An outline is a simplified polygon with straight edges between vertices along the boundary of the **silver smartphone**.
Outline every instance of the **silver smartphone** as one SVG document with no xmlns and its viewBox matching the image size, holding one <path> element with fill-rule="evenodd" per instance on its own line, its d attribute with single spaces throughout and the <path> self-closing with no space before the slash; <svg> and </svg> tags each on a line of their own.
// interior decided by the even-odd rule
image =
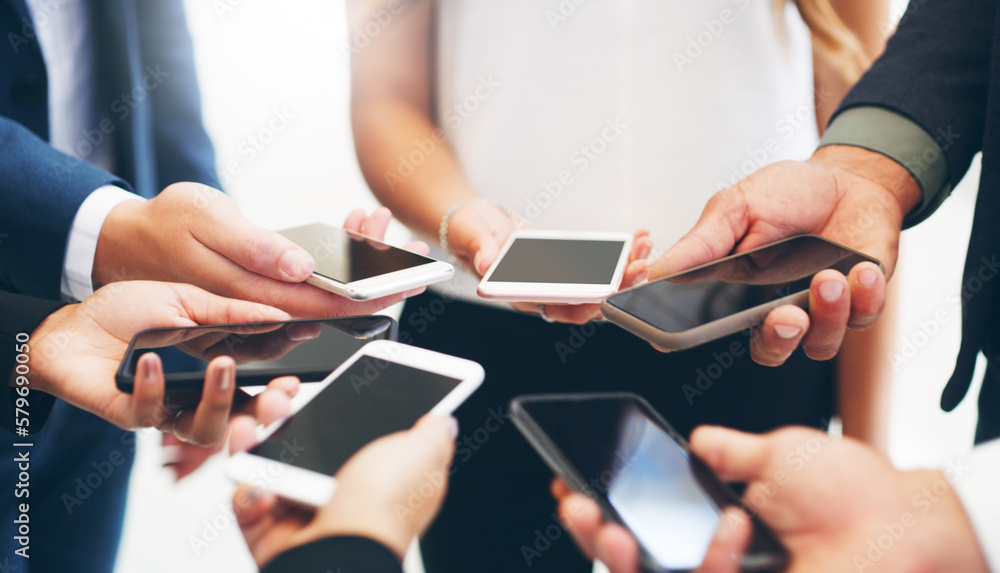
<svg viewBox="0 0 1000 573">
<path fill-rule="evenodd" d="M 354 232 L 320 223 L 283 230 L 278 232 L 306 250 L 313 256 L 316 265 L 313 274 L 307 279 L 306 283 L 354 300 L 368 300 L 382 297 L 447 280 L 454 275 L 454 268 L 450 264 L 398 248 Z"/>
<path fill-rule="evenodd" d="M 759 325 L 773 308 L 787 304 L 808 308 L 810 282 L 815 274 L 826 269 L 834 269 L 846 275 L 860 262 L 872 262 L 884 269 L 879 260 L 816 235 L 800 235 L 731 256 L 622 291 L 604 300 L 601 307 L 603 315 L 611 322 L 664 349 L 679 350 L 691 348 Z"/>
</svg>

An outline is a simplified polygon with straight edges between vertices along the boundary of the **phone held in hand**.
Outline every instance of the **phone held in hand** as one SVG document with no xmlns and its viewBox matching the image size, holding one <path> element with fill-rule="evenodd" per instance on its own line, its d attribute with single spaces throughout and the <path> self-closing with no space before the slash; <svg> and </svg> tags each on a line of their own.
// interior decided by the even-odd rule
<svg viewBox="0 0 1000 573">
<path fill-rule="evenodd" d="M 257 429 L 258 446 L 249 451 L 233 455 L 226 471 L 233 480 L 262 487 L 289 501 L 307 508 L 320 508 L 331 499 L 337 485 L 333 476 L 348 459 L 367 444 L 381 437 L 410 428 L 419 418 L 428 413 L 449 415 L 476 390 L 484 379 L 483 368 L 475 362 L 395 342 L 382 340 L 369 343 L 320 383 L 301 390 L 292 400 L 291 413 L 284 419 Z"/>
<path fill-rule="evenodd" d="M 632 236 L 624 233 L 602 233 L 522 230 L 513 232 L 480 283 L 477 293 L 483 299 L 507 302 L 566 303 L 572 304 L 598 303 L 605 297 L 617 291 L 623 279 L 632 245 Z"/>
<path fill-rule="evenodd" d="M 688 572 L 700 566 L 719 526 L 722 512 L 730 506 L 746 508 L 735 493 L 702 461 L 691 452 L 686 441 L 641 397 L 627 393 L 520 396 L 512 401 L 510 411 L 515 425 L 552 470 L 572 488 L 594 500 L 601 508 L 606 520 L 617 523 L 629 530 L 639 544 L 641 564 L 646 571 L 669 572 Z M 789 560 L 788 552 L 772 532 L 755 516 L 753 520 L 753 537 L 740 564 L 741 572 L 781 571 Z"/>
<path fill-rule="evenodd" d="M 392 246 L 385 243 L 348 230 L 319 223 L 278 231 L 311 254 L 315 262 L 314 273 L 305 281 L 309 284 L 357 301 L 374 299 L 448 280 L 454 275 L 454 268 L 450 264 Z"/>
<path fill-rule="evenodd" d="M 808 310 L 810 284 L 814 275 L 825 269 L 835 269 L 846 276 L 856 264 L 870 261 L 885 270 L 880 262 L 872 257 L 816 235 L 800 235 L 740 253 L 622 291 L 607 298 L 601 305 L 602 315 L 611 322 L 663 349 L 681 351 L 760 325 L 771 310 L 788 303 Z"/>
<path fill-rule="evenodd" d="M 117 386 L 122 392 L 132 393 L 139 358 L 148 351 L 160 355 L 164 370 L 166 391 L 201 391 L 208 363 L 218 356 L 231 356 L 236 362 L 236 383 L 240 386 L 265 385 L 279 376 L 297 376 L 305 382 L 320 381 L 371 340 L 396 339 L 398 326 L 391 317 L 377 315 L 326 319 L 155 329 L 140 332 L 131 341 L 116 375 Z"/>
</svg>

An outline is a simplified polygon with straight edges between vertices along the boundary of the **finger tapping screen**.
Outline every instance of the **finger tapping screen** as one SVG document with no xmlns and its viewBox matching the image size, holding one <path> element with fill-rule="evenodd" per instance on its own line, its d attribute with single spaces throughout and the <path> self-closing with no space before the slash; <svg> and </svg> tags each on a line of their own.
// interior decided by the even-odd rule
<svg viewBox="0 0 1000 573">
<path fill-rule="evenodd" d="M 460 380 L 409 366 L 367 356 L 363 356 L 328 385 L 266 440 L 251 450 L 253 454 L 331 476 L 355 453 L 370 442 L 383 436 L 410 428 L 421 417 L 430 411 L 460 384 Z"/>
<path fill-rule="evenodd" d="M 605 241 L 594 240 L 516 238 L 490 277 L 491 282 L 569 284 L 603 285 L 611 283 L 625 242 L 618 240 Z"/>
<path fill-rule="evenodd" d="M 411 268 L 434 262 L 434 260 L 412 252 L 367 240 L 361 236 L 342 229 L 321 224 L 315 224 L 282 231 L 280 233 L 308 251 L 315 260 L 315 273 L 344 284 Z"/>
</svg>

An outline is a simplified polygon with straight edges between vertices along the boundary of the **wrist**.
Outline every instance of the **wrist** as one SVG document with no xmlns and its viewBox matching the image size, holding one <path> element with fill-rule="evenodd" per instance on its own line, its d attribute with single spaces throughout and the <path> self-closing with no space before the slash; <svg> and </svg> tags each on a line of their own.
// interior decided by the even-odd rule
<svg viewBox="0 0 1000 573">
<path fill-rule="evenodd" d="M 35 328 L 30 337 L 28 356 L 30 367 L 28 377 L 29 389 L 40 391 L 60 397 L 53 389 L 57 384 L 58 373 L 56 367 L 57 360 L 61 349 L 67 346 L 67 337 L 76 334 L 79 330 L 72 328 L 73 317 L 78 310 L 79 304 L 73 304 L 62 307 L 48 316 Z"/>
<path fill-rule="evenodd" d="M 875 184 L 883 191 L 888 204 L 897 208 L 900 221 L 921 204 L 923 197 L 920 186 L 907 169 L 889 157 L 863 148 L 846 145 L 831 145 L 818 149 L 807 162 L 825 166 L 839 173 L 860 178 Z"/>
<path fill-rule="evenodd" d="M 138 221 L 145 203 L 141 201 L 126 201 L 113 208 L 108 215 L 101 228 L 97 243 L 92 272 L 92 282 L 95 290 L 104 285 L 129 278 L 127 271 L 128 264 L 123 261 L 122 255 L 129 252 L 132 245 L 143 244 L 138 234 Z"/>
<path fill-rule="evenodd" d="M 342 520 L 325 518 L 310 537 L 312 541 L 324 538 L 342 536 L 355 536 L 369 538 L 383 545 L 387 548 L 402 561 L 415 535 L 406 530 L 402 523 L 391 518 L 383 519 L 371 514 L 345 516 Z"/>
</svg>

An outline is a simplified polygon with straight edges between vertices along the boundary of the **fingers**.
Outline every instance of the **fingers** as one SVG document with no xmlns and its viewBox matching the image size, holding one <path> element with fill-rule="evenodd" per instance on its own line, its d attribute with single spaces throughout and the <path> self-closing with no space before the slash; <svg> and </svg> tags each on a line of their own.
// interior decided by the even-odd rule
<svg viewBox="0 0 1000 573">
<path fill-rule="evenodd" d="M 381 241 L 384 237 L 392 218 L 391 211 L 387 208 L 383 207 L 379 207 L 368 216 L 364 221 L 361 228 L 360 233 Z"/>
<path fill-rule="evenodd" d="M 190 285 L 182 284 L 171 284 L 187 317 L 199 325 L 226 324 L 255 323 L 261 322 L 284 321 L 290 318 L 289 314 L 281 310 L 262 304 L 221 297 Z"/>
<path fill-rule="evenodd" d="M 237 522 L 241 529 L 249 529 L 269 517 L 277 502 L 276 497 L 246 484 L 238 484 L 233 499 L 233 507 Z"/>
<path fill-rule="evenodd" d="M 403 249 L 420 255 L 427 256 L 430 254 L 430 248 L 428 244 L 422 241 L 415 241 L 402 246 Z"/>
<path fill-rule="evenodd" d="M 448 466 L 453 458 L 455 447 L 455 441 L 458 435 L 458 424 L 456 419 L 446 415 L 429 414 L 422 417 L 411 430 L 411 434 L 415 447 L 424 448 L 428 453 L 427 460 L 430 465 L 440 468 Z"/>
<path fill-rule="evenodd" d="M 723 512 L 715 535 L 709 547 L 702 565 L 696 573 L 740 573 L 739 561 L 751 541 L 752 534 L 752 524 L 745 512 L 738 508 L 730 507 Z"/>
<path fill-rule="evenodd" d="M 344 229 L 355 232 L 360 233 L 366 217 L 364 209 L 358 208 L 350 212 L 343 225 Z"/>
<path fill-rule="evenodd" d="M 621 285 L 619 290 L 623 290 L 641 283 L 647 279 L 650 263 L 647 259 L 641 258 L 630 263 L 626 268 Z"/>
<path fill-rule="evenodd" d="M 763 476 L 770 462 L 771 452 L 767 438 L 744 433 L 720 427 L 704 426 L 695 429 L 690 440 L 691 450 L 714 470 L 722 480 L 730 482 L 748 482 Z"/>
<path fill-rule="evenodd" d="M 735 187 L 731 187 L 716 194 L 708 203 L 695 227 L 651 265 L 649 273 L 652 280 L 673 274 L 726 256 L 732 252 L 741 238 L 745 235 L 750 223 L 747 205 L 742 193 Z"/>
<path fill-rule="evenodd" d="M 202 396 L 193 415 L 184 412 L 172 427 L 181 439 L 202 446 L 214 445 L 225 438 L 235 390 L 235 361 L 230 357 L 224 356 L 213 359 L 208 366 Z"/>
<path fill-rule="evenodd" d="M 754 330 L 751 340 L 751 355 L 754 361 L 765 366 L 778 366 L 784 363 L 796 349 L 809 329 L 810 323 L 809 315 L 802 308 L 792 305 L 784 305 L 773 310 L 769 313 L 760 327 Z"/>
<path fill-rule="evenodd" d="M 475 254 L 471 254 L 473 269 L 479 276 L 484 276 L 498 256 L 501 245 L 497 239 L 491 234 L 485 233 L 480 235 L 478 239 L 472 242 L 472 246 Z"/>
<path fill-rule="evenodd" d="M 567 490 L 561 497 L 557 497 L 560 501 L 558 510 L 559 516 L 576 543 L 581 552 L 589 559 L 596 559 L 596 548 L 598 533 L 603 525 L 601 510 L 593 500 L 581 494 Z M 553 485 L 554 490 L 559 487 L 569 488 L 563 482 L 561 486 Z"/>
<path fill-rule="evenodd" d="M 255 419 L 250 416 L 243 415 L 235 417 L 230 424 L 230 437 L 229 442 L 230 448 L 230 454 L 247 451 L 253 448 L 257 444 L 256 431 L 257 423 Z"/>
<path fill-rule="evenodd" d="M 140 357 L 137 366 L 137 374 L 133 386 L 133 392 L 131 398 L 133 422 L 130 426 L 151 427 L 156 427 L 162 422 L 163 412 L 163 403 L 165 391 L 165 380 L 160 357 L 152 352 L 147 352 Z"/>
<path fill-rule="evenodd" d="M 638 545 L 633 536 L 624 528 L 616 524 L 607 524 L 598 532 L 595 557 L 605 565 L 611 573 L 639 573 L 639 552 Z"/>
<path fill-rule="evenodd" d="M 807 356 L 815 360 L 828 360 L 833 358 L 838 352 L 845 333 L 851 310 L 851 300 L 850 286 L 846 277 L 834 270 L 824 270 L 814 276 L 810 287 L 809 304 L 810 327 L 801 344 Z"/>
<path fill-rule="evenodd" d="M 653 243 L 648 230 L 641 229 L 634 234 L 632 247 L 629 258 L 630 262 L 648 258 L 652 251 Z"/>
<path fill-rule="evenodd" d="M 229 198 L 216 198 L 209 209 L 204 210 L 208 215 L 203 224 L 191 230 L 194 237 L 210 249 L 214 250 L 249 271 L 277 280 L 288 282 L 301 282 L 309 277 L 315 266 L 314 260 L 308 252 L 280 234 L 259 227 L 246 220 Z"/>
<path fill-rule="evenodd" d="M 885 306 L 887 283 L 886 276 L 876 264 L 866 262 L 856 265 L 851 271 L 848 278 L 850 289 L 851 312 L 848 326 L 853 329 L 864 330 L 874 325 Z"/>
</svg>

